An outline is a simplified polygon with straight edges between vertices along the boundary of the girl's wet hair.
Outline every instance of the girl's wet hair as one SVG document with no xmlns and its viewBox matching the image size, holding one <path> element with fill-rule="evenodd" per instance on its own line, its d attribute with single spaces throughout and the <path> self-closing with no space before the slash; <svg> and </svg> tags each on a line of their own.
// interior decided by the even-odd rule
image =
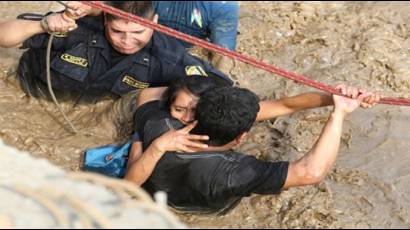
<svg viewBox="0 0 410 230">
<path fill-rule="evenodd" d="M 210 89 L 220 87 L 226 86 L 225 82 L 220 81 L 215 77 L 210 76 L 206 77 L 198 75 L 193 75 L 191 76 L 181 76 L 176 79 L 170 84 L 168 88 L 164 93 L 162 99 L 164 103 L 165 108 L 169 109 L 172 104 L 175 101 L 179 91 L 181 90 L 185 90 L 197 97 L 199 97 L 205 92 Z"/>
</svg>

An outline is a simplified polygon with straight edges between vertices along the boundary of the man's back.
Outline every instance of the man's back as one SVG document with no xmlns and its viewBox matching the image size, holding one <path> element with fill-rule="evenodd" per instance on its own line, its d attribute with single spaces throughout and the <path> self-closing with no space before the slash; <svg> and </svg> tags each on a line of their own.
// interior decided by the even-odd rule
<svg viewBox="0 0 410 230">
<path fill-rule="evenodd" d="M 265 194 L 273 194 L 279 192 L 283 185 L 286 179 L 288 167 L 288 162 L 266 162 L 258 160 L 254 157 L 230 151 L 223 152 L 200 152 L 191 154 L 170 152 L 165 154 L 158 163 L 152 175 L 143 186 L 146 190 L 152 194 L 158 191 L 163 191 L 167 192 L 169 205 L 181 210 L 191 211 L 212 212 L 220 212 L 230 207 L 243 197 L 248 196 L 252 193 Z M 152 103 L 147 103 L 139 108 L 136 113 L 136 122 L 139 127 L 145 148 L 156 138 L 171 128 L 178 129 L 183 126 L 180 122 L 170 117 L 149 120 L 148 113 L 155 114 L 160 113 L 155 108 Z"/>
<path fill-rule="evenodd" d="M 260 161 L 253 157 L 234 152 L 216 152 L 214 153 L 205 152 L 201 153 L 189 154 L 166 153 L 158 164 L 154 172 L 149 179 L 143 186 L 148 192 L 153 193 L 157 191 L 164 191 L 168 193 L 169 204 L 177 209 L 189 211 L 214 212 L 222 212 L 230 208 L 235 204 L 243 197 L 251 195 L 251 193 L 268 194 L 273 194 L 280 191 L 286 178 L 287 166 L 287 162 L 270 163 Z"/>
</svg>

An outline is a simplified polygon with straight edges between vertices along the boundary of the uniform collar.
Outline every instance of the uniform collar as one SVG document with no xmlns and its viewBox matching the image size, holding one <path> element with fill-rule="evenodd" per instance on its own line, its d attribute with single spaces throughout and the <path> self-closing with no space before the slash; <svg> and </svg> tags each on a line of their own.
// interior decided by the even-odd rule
<svg viewBox="0 0 410 230">
<path fill-rule="evenodd" d="M 135 62 L 143 64 L 149 64 L 150 51 L 151 51 L 153 43 L 153 38 L 152 36 L 149 42 L 148 42 L 146 46 L 139 51 L 137 53 L 133 54 L 133 62 Z"/>
</svg>

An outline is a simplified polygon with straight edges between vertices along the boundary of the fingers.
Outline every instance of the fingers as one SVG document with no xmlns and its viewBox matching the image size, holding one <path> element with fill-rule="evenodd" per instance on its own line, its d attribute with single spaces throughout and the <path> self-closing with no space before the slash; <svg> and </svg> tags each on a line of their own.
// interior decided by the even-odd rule
<svg viewBox="0 0 410 230">
<path fill-rule="evenodd" d="M 91 7 L 81 3 L 82 2 L 75 1 L 71 1 L 67 3 L 67 7 L 68 6 L 65 11 L 68 16 L 73 19 L 76 20 L 83 17 L 87 15 L 92 8 Z"/>
<path fill-rule="evenodd" d="M 206 135 L 195 135 L 189 134 L 184 137 L 184 138 L 189 140 L 198 141 L 204 141 L 209 140 L 209 137 Z"/>
<path fill-rule="evenodd" d="M 377 93 L 372 93 L 372 94 L 365 98 L 364 99 L 363 101 L 369 104 L 373 104 L 371 105 L 378 103 L 381 99 L 381 95 Z"/>
<path fill-rule="evenodd" d="M 184 152 L 194 152 L 194 150 L 185 145 L 181 143 L 178 143 L 175 147 L 174 151 L 181 153 Z"/>
<path fill-rule="evenodd" d="M 188 133 L 196 126 L 198 122 L 196 121 L 195 121 L 190 124 L 186 126 L 182 129 L 180 130 L 184 133 Z"/>
<path fill-rule="evenodd" d="M 63 20 L 61 20 L 62 27 L 62 31 L 60 32 L 65 32 L 70 31 L 78 27 L 74 19 L 70 17 L 65 13 L 67 12 L 63 12 L 61 15 L 61 16 Z"/>
<path fill-rule="evenodd" d="M 186 147 L 191 148 L 206 148 L 209 146 L 205 144 L 200 142 L 188 140 L 189 139 L 184 139 L 186 140 L 183 140 L 181 144 Z"/>
<path fill-rule="evenodd" d="M 208 146 L 208 145 L 198 142 L 192 141 L 185 139 L 181 139 L 177 144 L 176 142 L 174 151 L 181 152 L 194 152 L 198 150 L 198 148 L 203 149 L 207 148 Z"/>
<path fill-rule="evenodd" d="M 360 96 L 362 98 L 362 102 L 360 106 L 363 108 L 370 108 L 374 106 L 376 104 L 381 100 L 381 95 L 377 93 L 376 93 L 368 92 L 370 93 L 366 93 Z"/>
<path fill-rule="evenodd" d="M 203 149 L 208 148 L 208 145 L 201 142 L 201 141 L 210 139 L 208 137 L 208 136 L 199 135 L 183 134 L 179 134 L 178 136 L 174 138 L 177 152 L 178 151 L 193 152 L 195 148 L 196 149 L 200 148 Z"/>
<path fill-rule="evenodd" d="M 335 88 L 339 90 L 341 93 L 343 95 L 350 98 L 355 99 L 359 96 L 360 92 L 361 91 L 357 88 L 352 86 L 347 86 L 343 84 L 338 84 Z"/>
<path fill-rule="evenodd" d="M 207 148 L 208 146 L 200 141 L 208 140 L 209 138 L 208 136 L 202 135 L 183 134 L 176 134 L 173 139 L 177 144 L 181 144 L 192 147 L 203 148 Z"/>
<path fill-rule="evenodd" d="M 75 9 L 77 10 L 70 9 L 66 9 L 64 13 L 69 17 L 72 19 L 76 20 L 83 17 L 87 15 L 86 11 L 85 11 L 81 9 Z"/>
<path fill-rule="evenodd" d="M 382 96 L 378 93 L 370 92 L 368 92 L 364 89 L 352 86 L 347 86 L 343 84 L 339 84 L 337 85 L 336 85 L 335 89 L 339 90 L 341 94 L 352 99 L 358 99 L 359 96 L 364 95 L 366 95 L 361 97 L 361 98 L 363 102 L 372 105 L 377 103 L 381 100 Z"/>
<path fill-rule="evenodd" d="M 339 84 L 334 87 L 342 93 L 340 94 L 346 95 L 347 93 L 347 87 L 343 84 Z"/>
<path fill-rule="evenodd" d="M 195 150 L 208 148 L 208 145 L 201 142 L 209 139 L 208 136 L 187 134 L 181 130 L 171 130 L 166 133 L 160 136 L 155 142 L 158 150 L 165 151 L 190 152 L 194 152 Z"/>
<path fill-rule="evenodd" d="M 360 94 L 357 98 L 358 103 L 359 101 L 359 106 L 361 106 L 363 108 L 370 108 L 371 106 L 372 105 L 363 101 L 364 99 L 369 97 L 369 95 L 370 97 L 372 93 L 363 93 L 365 94 Z"/>
<path fill-rule="evenodd" d="M 61 14 L 56 14 L 47 16 L 46 21 L 47 19 L 48 28 L 48 32 L 53 32 L 62 33 L 75 29 L 77 26 L 74 20 L 65 15 L 65 13 L 59 13 Z"/>
<path fill-rule="evenodd" d="M 359 91 L 356 87 L 348 86 L 347 91 L 347 95 L 353 99 L 357 99 L 359 94 Z"/>
</svg>

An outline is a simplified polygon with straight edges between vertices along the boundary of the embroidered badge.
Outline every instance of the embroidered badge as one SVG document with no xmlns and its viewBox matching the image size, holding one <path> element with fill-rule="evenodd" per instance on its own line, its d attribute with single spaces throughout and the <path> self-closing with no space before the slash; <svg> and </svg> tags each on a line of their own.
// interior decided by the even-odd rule
<svg viewBox="0 0 410 230">
<path fill-rule="evenodd" d="M 88 62 L 87 59 L 82 58 L 80 57 L 76 57 L 66 53 L 64 53 L 63 55 L 62 53 L 61 59 L 68 62 L 73 64 L 83 66 L 81 67 L 86 67 L 88 66 Z"/>
<path fill-rule="evenodd" d="M 187 76 L 198 75 L 206 77 L 208 76 L 206 72 L 205 72 L 201 66 L 187 66 L 186 65 L 185 70 Z"/>
<path fill-rule="evenodd" d="M 202 19 L 201 12 L 197 9 L 195 7 L 191 15 L 191 24 L 193 24 L 194 20 L 198 26 L 201 28 L 202 28 L 203 24 L 202 26 Z"/>
<path fill-rule="evenodd" d="M 135 79 L 130 76 L 127 75 L 123 77 L 122 82 L 135 88 L 142 89 L 147 88 L 149 87 L 149 83 L 141 82 Z"/>
</svg>

